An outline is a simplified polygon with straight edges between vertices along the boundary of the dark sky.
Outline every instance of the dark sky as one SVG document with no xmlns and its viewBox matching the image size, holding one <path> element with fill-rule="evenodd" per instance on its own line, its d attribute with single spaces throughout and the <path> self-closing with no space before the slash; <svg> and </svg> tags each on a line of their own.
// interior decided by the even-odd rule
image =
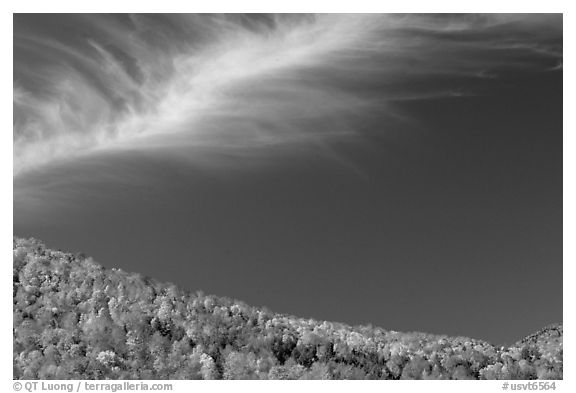
<svg viewBox="0 0 576 393">
<path fill-rule="evenodd" d="M 354 324 L 371 323 L 386 329 L 469 336 L 507 345 L 552 322 L 562 322 L 562 17 L 558 15 L 473 15 L 177 16 L 15 15 L 14 20 L 14 235 L 42 239 L 49 247 L 88 254 L 105 266 L 137 272 L 186 288 L 238 299 L 282 313 Z"/>
</svg>

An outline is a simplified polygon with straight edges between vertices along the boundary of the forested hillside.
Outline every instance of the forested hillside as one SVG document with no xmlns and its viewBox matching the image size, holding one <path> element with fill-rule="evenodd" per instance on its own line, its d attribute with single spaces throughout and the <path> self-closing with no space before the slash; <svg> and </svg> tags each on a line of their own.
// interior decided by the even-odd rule
<svg viewBox="0 0 576 393">
<path fill-rule="evenodd" d="M 180 290 L 173 285 L 161 283 L 136 274 L 101 267 L 89 258 L 48 249 L 35 239 L 13 239 L 14 378 L 33 379 L 345 379 L 563 379 L 562 325 L 553 325 L 525 338 L 510 348 L 496 347 L 481 340 L 416 333 L 401 333 L 368 326 L 349 326 L 344 324 L 293 317 L 249 306 L 239 301 Z"/>
</svg>

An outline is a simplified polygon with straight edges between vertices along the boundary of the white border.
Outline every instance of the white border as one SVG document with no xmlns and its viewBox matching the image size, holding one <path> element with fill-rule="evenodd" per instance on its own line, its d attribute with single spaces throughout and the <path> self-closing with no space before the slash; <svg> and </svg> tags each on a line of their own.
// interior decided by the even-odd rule
<svg viewBox="0 0 576 393">
<path fill-rule="evenodd" d="M 12 143 L 9 130 L 12 126 L 12 96 L 10 87 L 12 83 L 12 12 L 37 12 L 41 13 L 64 12 L 148 12 L 325 12 L 474 12 L 564 13 L 564 65 L 568 70 L 564 75 L 564 274 L 564 326 L 567 331 L 565 342 L 569 350 L 564 354 L 564 381 L 558 382 L 556 391 L 574 391 L 573 362 L 572 350 L 574 341 L 572 337 L 573 315 L 570 299 L 575 299 L 573 266 L 570 262 L 576 260 L 573 245 L 575 239 L 573 225 L 574 221 L 575 183 L 573 175 L 576 165 L 573 134 L 576 130 L 573 114 L 575 106 L 573 94 L 573 49 L 574 25 L 573 8 L 569 1 L 550 0 L 529 2 L 488 0 L 473 3 L 460 1 L 431 0 L 389 2 L 384 0 L 373 1 L 353 0 L 339 2 L 298 0 L 272 2 L 263 0 L 211 0 L 206 2 L 173 0 L 139 1 L 100 0 L 91 2 L 64 0 L 11 1 L 3 3 L 0 25 L 2 30 L 2 48 L 8 52 L 1 63 L 3 82 L 2 107 L 4 130 L 1 134 L 0 152 L 2 183 L 1 196 L 2 200 L 0 241 L 3 258 L 1 277 L 4 282 L 2 286 L 1 305 L 5 315 L 11 315 L 11 283 L 7 281 L 11 276 L 11 257 L 8 242 L 12 235 L 13 193 L 12 180 Z M 502 391 L 500 381 L 301 381 L 293 382 L 271 381 L 200 381 L 173 381 L 175 392 L 202 391 L 227 391 L 231 389 L 243 391 L 268 391 L 293 393 L 294 389 L 310 391 L 325 388 L 346 391 L 352 388 L 361 388 L 367 391 L 399 391 L 428 390 L 447 392 L 481 392 Z M 7 321 L 2 326 L 1 344 L 2 386 L 8 391 L 12 391 L 12 339 L 11 324 Z"/>
</svg>

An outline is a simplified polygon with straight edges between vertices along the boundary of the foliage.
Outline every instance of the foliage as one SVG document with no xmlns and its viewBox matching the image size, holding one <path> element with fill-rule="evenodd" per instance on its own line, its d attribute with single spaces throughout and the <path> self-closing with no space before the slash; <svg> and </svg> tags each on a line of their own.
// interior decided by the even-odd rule
<svg viewBox="0 0 576 393">
<path fill-rule="evenodd" d="M 297 318 L 249 306 L 239 301 L 183 291 L 170 284 L 163 284 L 136 274 L 130 274 L 117 269 L 105 269 L 84 256 L 50 250 L 34 239 L 14 239 L 13 284 L 13 322 L 14 378 L 23 379 L 357 379 L 562 379 L 562 325 L 552 325 L 508 348 L 497 348 L 486 342 L 462 337 L 453 338 L 420 333 L 400 333 L 367 326 L 355 326 Z"/>
</svg>

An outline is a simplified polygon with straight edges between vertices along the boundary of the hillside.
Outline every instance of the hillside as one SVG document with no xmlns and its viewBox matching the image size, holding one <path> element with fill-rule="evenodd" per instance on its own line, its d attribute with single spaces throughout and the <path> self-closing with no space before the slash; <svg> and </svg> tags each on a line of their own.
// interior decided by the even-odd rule
<svg viewBox="0 0 576 393">
<path fill-rule="evenodd" d="M 403 333 L 367 326 L 349 326 L 345 324 L 299 318 L 249 306 L 239 301 L 181 290 L 170 284 L 161 283 L 136 274 L 101 267 L 89 258 L 48 249 L 37 240 L 14 238 L 13 243 L 13 324 L 14 378 L 23 379 L 333 379 L 563 379 L 562 325 L 551 325 L 507 348 L 493 346 L 485 341 L 462 337 L 450 337 L 419 333 Z"/>
</svg>

